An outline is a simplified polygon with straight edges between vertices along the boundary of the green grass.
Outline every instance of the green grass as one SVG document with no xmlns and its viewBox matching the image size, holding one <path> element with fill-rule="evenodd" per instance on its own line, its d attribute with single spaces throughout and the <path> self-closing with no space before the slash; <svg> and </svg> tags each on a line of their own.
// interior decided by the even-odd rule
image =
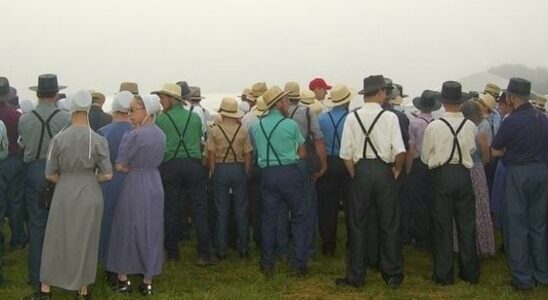
<svg viewBox="0 0 548 300">
<path fill-rule="evenodd" d="M 292 277 L 288 266 L 278 264 L 275 276 L 268 281 L 259 271 L 258 264 L 259 252 L 254 250 L 249 260 L 241 260 L 235 252 L 229 252 L 229 258 L 212 267 L 201 268 L 194 265 L 196 258 L 194 242 L 182 244 L 182 259 L 178 263 L 165 263 L 163 274 L 155 279 L 154 284 L 156 293 L 152 299 L 233 299 L 237 300 L 258 299 L 478 299 L 548 299 L 548 290 L 537 289 L 531 292 L 524 293 L 514 291 L 508 284 L 509 277 L 504 256 L 500 254 L 493 258 L 482 260 L 482 276 L 478 285 L 472 286 L 460 281 L 449 287 L 440 287 L 430 282 L 432 263 L 429 253 L 408 247 L 404 248 L 405 266 L 405 280 L 399 290 L 389 290 L 380 277 L 379 273 L 369 269 L 365 286 L 359 289 L 342 289 L 335 286 L 334 279 L 344 274 L 343 233 L 339 239 L 339 248 L 335 258 L 327 258 L 317 255 L 311 263 L 310 275 L 303 279 Z M 8 251 L 4 258 L 4 273 L 6 281 L 4 287 L 0 289 L 0 299 L 20 299 L 34 290 L 27 284 L 26 250 Z M 97 281 L 91 288 L 93 299 L 145 299 L 135 291 L 129 296 L 118 295 L 108 290 L 103 277 L 103 269 L 99 268 Z M 74 293 L 54 288 L 54 299 L 72 299 Z M 133 278 L 134 286 L 139 283 L 139 278 Z"/>
</svg>

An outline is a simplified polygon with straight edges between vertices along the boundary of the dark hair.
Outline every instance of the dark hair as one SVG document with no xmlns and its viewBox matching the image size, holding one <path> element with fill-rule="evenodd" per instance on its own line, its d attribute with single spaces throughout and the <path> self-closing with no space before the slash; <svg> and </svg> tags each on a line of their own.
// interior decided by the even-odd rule
<svg viewBox="0 0 548 300">
<path fill-rule="evenodd" d="M 463 114 L 465 118 L 469 119 L 477 125 L 483 120 L 483 117 L 481 112 L 481 108 L 479 104 L 479 103 L 474 100 L 470 100 L 465 102 L 461 105 L 460 109 Z"/>
<path fill-rule="evenodd" d="M 58 93 L 57 91 L 49 92 L 42 92 L 38 91 L 36 94 L 39 99 L 46 98 L 52 98 L 56 97 Z"/>
<path fill-rule="evenodd" d="M 385 88 L 380 88 L 382 89 L 378 89 L 373 91 L 367 92 L 363 94 L 364 97 L 369 98 L 376 96 L 376 94 L 380 91 L 384 89 Z"/>
</svg>

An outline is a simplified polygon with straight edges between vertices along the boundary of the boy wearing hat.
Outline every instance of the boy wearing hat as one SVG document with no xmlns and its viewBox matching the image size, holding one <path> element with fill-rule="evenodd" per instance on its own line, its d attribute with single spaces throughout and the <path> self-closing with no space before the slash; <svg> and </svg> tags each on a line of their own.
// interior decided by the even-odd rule
<svg viewBox="0 0 548 300">
<path fill-rule="evenodd" d="M 441 98 L 445 111 L 441 118 L 430 123 L 425 130 L 421 153 L 421 160 L 429 167 L 433 194 L 432 204 L 433 230 L 434 282 L 443 285 L 452 284 L 454 280 L 453 264 L 453 218 L 456 222 L 459 247 L 459 277 L 464 281 L 475 284 L 479 281 L 480 273 L 480 268 L 476 245 L 475 220 L 475 199 L 469 170 L 473 167 L 472 153 L 476 150 L 475 138 L 477 130 L 475 124 L 471 121 L 466 119 L 460 111 L 460 104 L 467 100 L 468 95 L 462 93 L 459 82 L 449 81 L 443 84 Z"/>
<path fill-rule="evenodd" d="M 548 146 L 548 118 L 534 109 L 529 102 L 531 95 L 531 81 L 519 78 L 511 78 L 506 91 L 506 100 L 513 105 L 513 111 L 502 123 L 500 129 L 493 140 L 492 147 L 494 155 L 502 156 L 502 163 L 507 169 L 505 194 L 503 198 L 503 210 L 502 214 L 504 245 L 511 276 L 511 285 L 518 290 L 530 290 L 536 284 L 544 286 L 548 285 L 548 240 L 547 236 L 548 204 Z"/>
<path fill-rule="evenodd" d="M 32 112 L 21 116 L 18 125 L 18 130 L 21 137 L 24 150 L 23 160 L 27 165 L 25 193 L 25 201 L 29 216 L 29 250 L 28 254 L 29 282 L 36 286 L 39 282 L 42 247 L 48 215 L 48 209 L 40 205 L 40 195 L 46 186 L 46 180 L 44 176 L 48 145 L 51 139 L 64 128 L 70 126 L 70 116 L 68 112 L 61 111 L 57 108 L 58 92 L 66 87 L 58 85 L 57 75 L 51 74 L 39 75 L 38 85 L 29 88 L 37 93 L 38 103 Z"/>
<path fill-rule="evenodd" d="M 164 112 L 156 118 L 156 123 L 162 130 L 166 136 L 166 152 L 160 170 L 164 187 L 165 199 L 165 247 L 168 260 L 174 261 L 179 259 L 178 234 L 184 201 L 190 201 L 192 208 L 193 222 L 197 237 L 197 245 L 198 259 L 196 263 L 201 267 L 213 264 L 210 254 L 210 233 L 207 221 L 208 211 L 208 205 L 205 185 L 202 178 L 207 178 L 201 165 L 202 153 L 201 149 L 202 129 L 202 123 L 198 115 L 184 108 L 181 102 L 181 87 L 173 83 L 166 83 L 161 90 L 152 93 L 159 95 Z"/>
<path fill-rule="evenodd" d="M 327 153 L 327 172 L 315 182 L 318 194 L 318 219 L 319 231 L 322 241 L 322 255 L 332 256 L 335 254 L 336 244 L 338 214 L 341 201 L 346 208 L 350 190 L 350 178 L 343 161 L 339 156 L 340 150 L 342 133 L 344 124 L 349 111 L 349 105 L 354 95 L 350 91 L 345 85 L 335 85 L 330 92 L 329 100 L 326 104 L 332 109 L 317 116 L 321 131 L 324 135 L 325 149 Z"/>
<path fill-rule="evenodd" d="M 310 232 L 307 221 L 309 207 L 306 195 L 305 185 L 309 179 L 309 173 L 298 161 L 306 156 L 305 141 L 296 122 L 288 118 L 288 111 L 289 101 L 287 97 L 288 93 L 283 91 L 278 86 L 274 86 L 262 95 L 269 113 L 251 126 L 251 130 L 257 153 L 257 162 L 261 170 L 261 227 L 261 257 L 260 264 L 263 272 L 268 278 L 273 275 L 275 264 L 274 254 L 276 243 L 278 218 L 282 202 L 289 208 L 291 215 L 291 235 L 293 239 L 291 262 L 294 274 L 301 277 L 308 273 L 308 244 Z"/>
<path fill-rule="evenodd" d="M 380 233 L 380 269 L 384 281 L 392 288 L 397 288 L 403 280 L 403 260 L 402 256 L 399 229 L 399 206 L 397 194 L 396 180 L 400 175 L 403 166 L 405 149 L 402 139 L 398 119 L 395 114 L 380 107 L 386 101 L 386 89 L 385 80 L 382 74 L 365 78 L 363 82 L 364 87 L 360 94 L 364 95 L 365 104 L 347 117 L 344 125 L 339 156 L 343 160 L 352 180 L 352 196 L 347 208 L 348 228 L 349 233 L 347 265 L 345 278 L 337 279 L 335 283 L 339 286 L 351 286 L 358 287 L 364 285 L 367 263 L 366 255 L 367 243 L 367 226 L 371 210 L 377 210 Z"/>
<path fill-rule="evenodd" d="M 236 99 L 226 97 L 222 99 L 221 106 L 219 112 L 222 118 L 222 123 L 214 125 L 211 129 L 206 143 L 209 159 L 209 168 L 212 185 L 217 220 L 215 226 L 214 242 L 218 259 L 226 259 L 227 251 L 227 236 L 228 218 L 231 206 L 233 206 L 238 230 L 238 249 L 240 257 L 249 257 L 248 241 L 247 202 L 247 178 L 250 173 L 252 147 L 247 132 L 238 121 L 244 114 L 238 107 Z M 228 191 L 232 190 L 232 197 Z"/>
<path fill-rule="evenodd" d="M 430 229 L 430 215 L 431 201 L 430 193 L 431 189 L 428 168 L 420 159 L 424 133 L 428 125 L 433 121 L 432 112 L 441 108 L 441 104 L 437 99 L 439 93 L 428 90 L 424 90 L 420 97 L 413 99 L 413 104 L 421 113 L 410 121 L 409 132 L 409 150 L 406 154 L 406 168 L 408 175 L 407 194 L 410 207 L 412 207 L 411 211 L 412 225 L 412 237 L 417 248 L 429 248 L 431 244 Z"/>
</svg>

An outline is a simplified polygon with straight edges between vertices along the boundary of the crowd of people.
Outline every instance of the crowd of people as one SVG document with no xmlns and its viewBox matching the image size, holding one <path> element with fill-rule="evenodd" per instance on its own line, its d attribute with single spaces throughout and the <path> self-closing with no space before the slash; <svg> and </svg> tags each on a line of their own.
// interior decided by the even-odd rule
<svg viewBox="0 0 548 300">
<path fill-rule="evenodd" d="M 207 267 L 227 258 L 233 248 L 242 260 L 249 259 L 252 240 L 260 251 L 260 270 L 268 279 L 274 274 L 277 260 L 290 264 L 293 276 L 307 276 L 312 255 L 334 256 L 337 248 L 337 223 L 340 210 L 344 212 L 346 232 L 346 274 L 334 282 L 339 287 L 363 287 L 368 267 L 378 271 L 389 288 L 398 288 L 404 280 L 403 244 L 433 252 L 433 282 L 444 286 L 455 282 L 454 257 L 458 257 L 458 278 L 473 285 L 480 281 L 480 257 L 496 255 L 495 230 L 500 229 L 513 287 L 521 291 L 548 284 L 548 120 L 545 108 L 546 98 L 532 93 L 530 80 L 511 78 L 506 90 L 488 82 L 483 92 L 463 92 L 459 82 L 445 81 L 439 91 L 427 90 L 412 100 L 414 112 L 403 110 L 404 88 L 379 74 L 363 78 L 363 89 L 357 94 L 343 84 L 331 86 L 322 78 L 314 78 L 305 91 L 295 82 L 287 82 L 283 88 L 259 82 L 244 90 L 239 99 L 224 97 L 216 115 L 201 106 L 201 91 L 184 81 L 168 83 L 149 94 L 141 94 L 136 83 L 123 81 L 108 114 L 102 110 L 106 98 L 101 92 L 80 90 L 65 98 L 55 74 L 43 74 L 34 88 L 39 102 L 19 101 L 16 91 L 5 77 L 0 77 L 0 217 L 9 219 L 11 248 L 28 248 L 28 283 L 39 288 L 28 299 L 51 299 L 51 285 L 76 292 L 77 299 L 90 299 L 89 285 L 95 282 L 98 264 L 104 267 L 109 284 L 116 293 L 130 293 L 134 288 L 128 275 L 140 274 L 142 281 L 137 289 L 144 295 L 153 295 L 153 278 L 161 273 L 164 261 L 180 260 L 179 242 L 189 239 L 189 228 L 195 229 L 197 266 Z M 349 102 L 359 94 L 364 104 L 351 111 Z"/>
</svg>

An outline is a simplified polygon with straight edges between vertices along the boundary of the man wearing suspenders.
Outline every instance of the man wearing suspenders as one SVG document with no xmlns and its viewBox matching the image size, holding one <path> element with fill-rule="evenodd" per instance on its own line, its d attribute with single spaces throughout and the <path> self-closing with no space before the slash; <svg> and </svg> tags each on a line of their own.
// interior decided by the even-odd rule
<svg viewBox="0 0 548 300">
<path fill-rule="evenodd" d="M 528 100 L 532 97 L 531 88 L 531 81 L 519 78 L 511 78 L 506 91 L 506 101 L 512 103 L 513 111 L 503 121 L 499 130 L 492 143 L 493 155 L 502 156 L 502 163 L 507 170 L 506 179 L 506 186 L 503 198 L 502 211 L 503 233 L 505 250 L 511 276 L 511 285 L 517 290 L 531 290 L 536 284 L 548 288 L 548 238 L 547 233 L 548 209 L 548 118 L 541 113 L 535 110 Z"/>
<path fill-rule="evenodd" d="M 399 229 L 399 204 L 397 194 L 396 180 L 400 175 L 404 162 L 405 147 L 403 143 L 397 116 L 393 113 L 382 108 L 381 104 L 385 101 L 386 95 L 384 78 L 381 74 L 363 79 L 364 89 L 359 93 L 364 95 L 365 103 L 361 108 L 348 115 L 344 125 L 339 156 L 343 160 L 352 180 L 352 196 L 346 209 L 348 221 L 348 230 L 349 234 L 346 273 L 346 278 L 336 279 L 336 284 L 343 287 L 348 286 L 360 287 L 364 284 L 366 272 L 367 226 L 370 209 L 377 209 L 380 237 L 380 271 L 384 280 L 390 288 L 397 288 L 403 280 L 403 262 Z"/>
<path fill-rule="evenodd" d="M 320 129 L 317 117 L 307 105 L 299 105 L 300 99 L 300 88 L 297 82 L 288 82 L 285 86 L 285 91 L 288 92 L 289 104 L 288 108 L 289 118 L 295 120 L 299 126 L 302 135 L 305 139 L 305 146 L 307 151 L 307 155 L 306 159 L 300 162 L 305 165 L 309 172 L 309 178 L 306 185 L 309 206 L 307 210 L 308 217 L 306 219 L 308 223 L 308 230 L 310 231 L 308 245 L 309 256 L 313 255 L 315 251 L 315 240 L 317 224 L 317 195 L 315 185 L 315 181 L 321 177 L 327 170 L 327 159 L 323 134 Z"/>
<path fill-rule="evenodd" d="M 24 148 L 24 156 L 23 160 L 26 164 L 25 201 L 29 216 L 29 251 L 28 256 L 29 282 L 33 285 L 39 284 L 39 275 L 43 242 L 48 215 L 48 209 L 40 206 L 40 195 L 46 185 L 45 173 L 45 166 L 49 142 L 53 136 L 70 125 L 70 117 L 68 113 L 59 110 L 56 105 L 58 98 L 58 91 L 66 87 L 58 85 L 57 76 L 53 74 L 39 75 L 38 86 L 29 88 L 37 93 L 38 104 L 32 112 L 22 116 L 19 121 L 18 128 Z"/>
<path fill-rule="evenodd" d="M 296 122 L 288 118 L 288 105 L 287 92 L 282 91 L 278 86 L 273 86 L 262 96 L 268 110 L 268 114 L 252 125 L 251 130 L 256 148 L 258 165 L 261 169 L 261 199 L 262 205 L 261 218 L 262 222 L 261 253 L 260 265 L 263 273 L 269 278 L 273 275 L 275 264 L 275 253 L 277 225 L 280 207 L 283 202 L 289 208 L 290 214 L 291 230 L 293 241 L 292 246 L 291 264 L 295 275 L 304 277 L 308 272 L 308 239 L 309 232 L 306 221 L 309 205 L 306 199 L 306 189 L 305 185 L 309 177 L 309 173 L 302 164 L 299 164 L 299 160 L 306 157 L 305 141 Z"/>
<path fill-rule="evenodd" d="M 331 256 L 335 255 L 339 205 L 341 200 L 346 208 L 349 197 L 350 187 L 350 177 L 346 169 L 343 161 L 339 156 L 339 152 L 341 144 L 341 140 L 344 123 L 349 112 L 349 105 L 354 95 L 350 91 L 345 85 L 335 85 L 331 91 L 329 99 L 325 104 L 333 108 L 329 111 L 319 115 L 318 120 L 321 131 L 324 135 L 325 145 L 325 150 L 327 153 L 327 171 L 316 183 L 318 198 L 318 219 L 319 231 L 322 241 L 322 255 Z"/>
<path fill-rule="evenodd" d="M 160 167 L 165 196 L 165 232 L 164 243 L 168 260 L 174 261 L 179 259 L 178 233 L 183 211 L 184 201 L 190 201 L 192 206 L 193 222 L 196 231 L 198 259 L 196 263 L 200 266 L 207 266 L 213 263 L 210 253 L 210 233 L 207 221 L 208 206 L 206 192 L 206 187 L 203 182 L 204 172 L 201 163 L 202 154 L 200 146 L 202 135 L 202 123 L 199 117 L 191 111 L 185 109 L 181 103 L 181 87 L 172 83 L 166 83 L 160 91 L 152 92 L 159 95 L 164 110 L 156 119 L 156 123 L 166 135 L 166 150 L 163 163 Z"/>
<path fill-rule="evenodd" d="M 480 266 L 476 246 L 475 219 L 475 199 L 470 174 L 473 163 L 471 155 L 476 149 L 475 138 L 477 130 L 475 125 L 472 121 L 465 119 L 460 110 L 460 104 L 467 100 L 468 95 L 462 93 L 461 85 L 457 82 L 449 81 L 442 85 L 441 99 L 446 111 L 440 119 L 431 122 L 425 130 L 421 154 L 421 159 L 429 167 L 433 194 L 432 203 L 433 233 L 433 252 L 434 262 L 433 281 L 441 285 L 446 285 L 454 283 L 453 242 L 453 219 L 456 224 L 459 248 L 459 277 L 466 282 L 474 284 L 478 283 L 480 275 Z"/>
<path fill-rule="evenodd" d="M 413 104 L 421 113 L 410 121 L 409 132 L 409 149 L 406 155 L 406 172 L 409 174 L 406 192 L 411 210 L 412 225 L 412 237 L 414 245 L 418 248 L 429 249 L 431 245 L 430 224 L 431 192 L 431 186 L 428 172 L 428 168 L 420 159 L 424 133 L 428 125 L 433 121 L 432 112 L 441 109 L 441 104 L 437 99 L 440 93 L 428 90 L 425 90 L 420 97 L 413 99 Z"/>
<path fill-rule="evenodd" d="M 219 259 L 227 258 L 227 229 L 229 221 L 231 202 L 233 200 L 234 213 L 238 230 L 238 249 L 240 257 L 245 258 L 249 257 L 248 241 L 247 198 L 247 179 L 250 172 L 252 156 L 252 148 L 247 130 L 243 129 L 238 120 L 245 114 L 238 108 L 238 102 L 232 98 L 223 98 L 219 112 L 223 120 L 220 124 L 214 125 L 210 130 L 206 146 L 212 183 L 213 195 L 216 211 L 215 235 L 214 240 L 216 254 Z M 232 199 L 228 190 L 232 189 Z"/>
</svg>

